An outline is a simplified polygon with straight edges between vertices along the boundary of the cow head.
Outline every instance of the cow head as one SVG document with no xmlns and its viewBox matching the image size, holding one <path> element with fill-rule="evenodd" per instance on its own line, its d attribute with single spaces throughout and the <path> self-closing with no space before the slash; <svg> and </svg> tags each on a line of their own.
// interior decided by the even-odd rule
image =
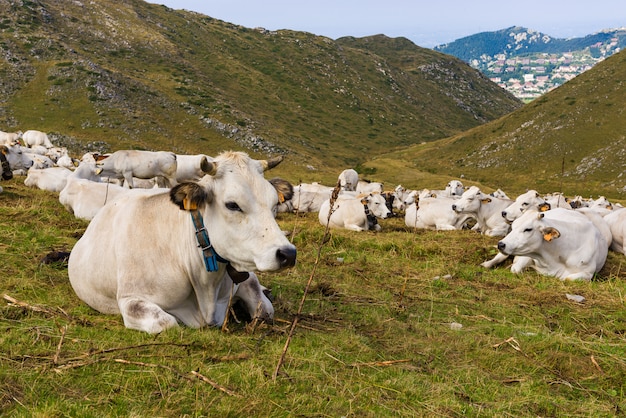
<svg viewBox="0 0 626 418">
<path fill-rule="evenodd" d="M 279 163 L 278 159 L 259 161 L 250 158 L 247 154 L 238 152 L 226 152 L 216 157 L 210 164 L 214 165 L 212 173 L 196 183 L 181 183 L 170 190 L 170 200 L 184 211 L 198 210 L 202 215 L 211 242 L 215 251 L 238 271 L 272 271 L 294 266 L 296 259 L 296 249 L 287 239 L 277 224 L 274 215 L 281 195 L 286 199 L 292 197 L 293 189 L 285 180 L 275 179 L 270 182 L 264 178 L 263 172 Z"/>
<path fill-rule="evenodd" d="M 451 206 L 453 210 L 458 213 L 476 213 L 478 210 L 481 204 L 485 204 L 490 202 L 491 200 L 488 196 L 481 192 L 479 188 L 475 186 L 471 186 L 470 188 L 463 193 L 461 197 L 456 203 Z"/>
<path fill-rule="evenodd" d="M 511 231 L 498 244 L 498 250 L 504 254 L 509 255 L 528 255 L 539 250 L 544 243 L 549 243 L 560 237 L 560 233 L 558 229 L 548 225 L 544 221 L 545 214 L 541 212 L 527 211 L 512 223 Z"/>
<path fill-rule="evenodd" d="M 530 190 L 525 193 L 518 196 L 514 202 L 505 209 L 501 213 L 504 218 L 508 223 L 512 223 L 516 219 L 523 213 L 528 210 L 543 212 L 551 208 L 550 204 L 545 201 L 536 190 Z"/>
</svg>

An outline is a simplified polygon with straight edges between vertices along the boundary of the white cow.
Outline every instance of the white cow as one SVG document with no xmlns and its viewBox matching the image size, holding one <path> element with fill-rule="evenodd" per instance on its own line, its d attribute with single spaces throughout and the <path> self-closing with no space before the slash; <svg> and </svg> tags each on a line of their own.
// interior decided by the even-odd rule
<svg viewBox="0 0 626 418">
<path fill-rule="evenodd" d="M 515 201 L 503 210 L 501 214 L 505 221 L 510 224 L 516 219 L 520 217 L 525 211 L 544 212 L 551 209 L 551 205 L 544 200 L 536 190 L 528 190 L 528 191 L 518 196 Z M 499 252 L 499 253 L 490 260 L 481 263 L 481 266 L 487 268 L 492 268 L 506 260 L 509 256 Z M 523 258 L 518 256 L 514 260 L 513 265 L 525 265 L 529 262 Z M 512 266 L 513 271 L 517 269 L 517 266 Z"/>
<path fill-rule="evenodd" d="M 380 193 L 370 193 L 370 194 L 354 196 L 345 195 L 341 195 L 334 201 L 333 210 L 329 220 L 330 204 L 330 199 L 325 201 L 320 208 L 318 216 L 319 221 L 323 226 L 327 225 L 332 228 L 343 228 L 356 231 L 364 231 L 369 230 L 380 231 L 381 228 L 377 221 L 377 218 L 384 219 L 389 217 L 391 213 L 386 204 L 385 198 Z"/>
<path fill-rule="evenodd" d="M 592 221 L 583 214 L 576 211 L 560 208 L 556 208 L 545 212 L 527 211 L 513 222 L 511 232 L 498 242 L 498 250 L 506 255 L 524 256 L 527 263 L 514 264 L 513 273 L 519 273 L 524 267 L 532 267 L 541 274 L 556 277 L 562 280 L 590 280 L 594 274 L 600 271 L 604 265 L 608 251 L 605 238 Z"/>
<path fill-rule="evenodd" d="M 22 136 L 22 132 L 21 131 L 15 132 L 6 132 L 0 131 L 0 145 L 5 145 L 10 146 L 17 145 L 19 144 L 19 140 Z"/>
<path fill-rule="evenodd" d="M 69 212 L 74 214 L 75 217 L 86 220 L 90 220 L 107 204 L 127 193 L 134 192 L 137 194 L 151 194 L 164 192 L 167 189 L 128 189 L 113 183 L 105 182 L 101 182 L 101 171 L 103 170 L 94 163 L 81 162 L 78 168 L 67 177 L 65 187 L 59 192 L 59 201 Z"/>
<path fill-rule="evenodd" d="M 195 181 L 199 180 L 211 170 L 211 166 L 208 162 L 214 161 L 212 157 L 203 154 L 191 155 L 185 155 L 177 154 L 176 157 L 177 166 L 176 173 L 176 181 L 180 183 L 186 181 Z"/>
<path fill-rule="evenodd" d="M 459 230 L 463 228 L 472 217 L 471 215 L 458 213 L 453 210 L 452 206 L 458 199 L 451 197 L 435 197 L 429 195 L 426 197 L 421 197 L 415 201 L 415 204 L 411 204 L 406 207 L 405 214 L 405 222 L 406 226 L 419 229 L 440 230 Z"/>
<path fill-rule="evenodd" d="M 4 154 L 11 168 L 15 172 L 24 172 L 33 166 L 33 160 L 29 156 L 29 155 L 23 152 L 23 148 L 19 145 L 14 145 L 12 146 L 5 146 Z"/>
<path fill-rule="evenodd" d="M 333 191 L 333 187 L 326 186 L 316 183 L 302 183 L 293 187 L 293 193 L 292 198 L 279 205 L 279 212 L 289 212 L 293 211 L 302 212 L 319 212 L 323 202 L 329 199 Z"/>
<path fill-rule="evenodd" d="M 31 147 L 39 145 L 48 148 L 52 148 L 53 146 L 47 134 L 43 132 L 36 130 L 28 130 L 22 134 L 22 139 L 26 147 Z"/>
<path fill-rule="evenodd" d="M 605 222 L 609 225 L 612 238 L 610 249 L 621 254 L 626 254 L 626 212 L 625 208 L 615 208 L 611 213 L 604 216 Z"/>
<path fill-rule="evenodd" d="M 551 209 L 551 205 L 535 190 L 528 190 L 528 191 L 520 195 L 507 207 L 501 212 L 502 217 L 508 222 L 511 223 L 527 210 L 545 211 Z"/>
<path fill-rule="evenodd" d="M 271 318 L 272 312 L 266 307 L 271 303 L 263 293 L 256 276 L 240 272 L 259 271 L 273 271 L 294 266 L 296 261 L 296 249 L 287 239 L 274 219 L 274 211 L 278 203 L 278 194 L 274 186 L 262 176 L 268 162 L 253 160 L 243 153 L 228 152 L 215 157 L 211 173 L 198 182 L 180 183 L 169 192 L 150 195 L 129 193 L 106 205 L 94 218 L 71 252 L 68 268 L 70 282 L 78 297 L 99 312 L 111 314 L 121 313 L 126 327 L 156 334 L 180 323 L 193 327 L 223 324 L 230 293 L 245 300 L 247 306 L 256 309 L 249 314 L 254 317 Z M 242 286 L 234 283 L 247 279 L 252 281 Z"/>
<path fill-rule="evenodd" d="M 338 181 L 339 181 L 341 185 L 341 189 L 347 191 L 355 191 L 358 184 L 359 178 L 358 173 L 353 169 L 347 169 L 342 171 L 338 177 Z"/>
<path fill-rule="evenodd" d="M 489 236 L 503 236 L 507 234 L 509 230 L 509 225 L 502 216 L 502 211 L 513 202 L 507 199 L 502 199 L 490 196 L 482 192 L 475 186 L 471 186 L 452 206 L 453 210 L 459 213 L 467 214 L 473 216 L 477 222 L 477 226 L 480 230 L 482 234 Z"/>
<path fill-rule="evenodd" d="M 24 183 L 27 187 L 32 187 L 53 192 L 60 192 L 65 188 L 67 181 L 67 177 L 72 174 L 72 171 L 64 167 L 53 167 L 41 169 L 33 168 L 29 169 Z"/>
<path fill-rule="evenodd" d="M 457 180 L 452 180 L 447 184 L 445 189 L 444 190 L 446 196 L 449 197 L 459 196 L 459 197 L 463 194 L 465 190 L 463 185 L 461 181 Z"/>
<path fill-rule="evenodd" d="M 374 182 L 363 180 L 359 180 L 357 183 L 356 190 L 354 190 L 358 193 L 383 193 L 384 187 L 382 183 L 378 182 Z"/>
<path fill-rule="evenodd" d="M 113 153 L 103 160 L 98 162 L 99 166 L 103 168 L 102 176 L 123 180 L 125 188 L 134 188 L 133 177 L 144 179 L 150 179 L 156 177 L 162 178 L 169 187 L 177 184 L 176 177 L 177 163 L 175 154 L 171 152 L 161 151 L 120 150 Z"/>
</svg>

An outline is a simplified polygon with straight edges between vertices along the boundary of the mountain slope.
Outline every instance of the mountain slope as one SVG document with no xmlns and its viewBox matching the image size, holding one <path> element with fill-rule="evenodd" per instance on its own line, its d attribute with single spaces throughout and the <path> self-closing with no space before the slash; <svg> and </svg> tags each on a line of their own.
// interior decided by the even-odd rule
<svg viewBox="0 0 626 418">
<path fill-rule="evenodd" d="M 626 114 L 626 52 L 620 52 L 558 88 L 516 111 L 496 120 L 452 137 L 433 143 L 410 147 L 400 152 L 387 154 L 367 163 L 368 167 L 377 169 L 380 176 L 389 176 L 390 181 L 403 182 L 412 176 L 416 178 L 422 172 L 460 177 L 509 192 L 514 195 L 532 187 L 544 193 L 562 191 L 569 195 L 580 194 L 586 197 L 603 195 L 623 199 L 626 195 Z"/>
<path fill-rule="evenodd" d="M 121 148 L 170 149 L 180 153 L 203 152 L 211 154 L 227 149 L 243 149 L 255 155 L 290 154 L 286 164 L 336 173 L 337 169 L 356 165 L 377 154 L 413 144 L 440 139 L 497 118 L 521 106 L 520 102 L 456 59 L 418 47 L 405 40 L 391 40 L 381 35 L 366 41 L 377 48 L 367 48 L 358 40 L 339 42 L 302 32 L 247 29 L 192 12 L 174 10 L 138 0 L 120 2 L 105 0 L 88 3 L 58 0 L 0 0 L 0 13 L 4 16 L 0 28 L 0 77 L 8 82 L 1 85 L 0 130 L 37 129 L 52 133 L 56 141 L 78 153 L 91 148 L 105 151 Z M 409 68 L 400 65 L 395 53 L 420 65 Z"/>
</svg>

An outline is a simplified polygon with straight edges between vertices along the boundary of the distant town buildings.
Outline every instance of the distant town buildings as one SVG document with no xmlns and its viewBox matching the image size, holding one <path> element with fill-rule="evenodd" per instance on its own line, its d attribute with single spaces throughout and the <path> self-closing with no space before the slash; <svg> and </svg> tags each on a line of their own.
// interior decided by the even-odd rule
<svg viewBox="0 0 626 418">
<path fill-rule="evenodd" d="M 508 57 L 503 53 L 492 57 L 483 56 L 479 59 L 471 60 L 470 65 L 480 71 L 503 88 L 509 91 L 521 100 L 530 101 L 559 86 L 591 68 L 596 64 L 612 54 L 620 51 L 618 44 L 618 38 L 613 38 L 609 43 L 599 43 L 580 51 L 561 53 L 535 53 L 522 56 Z"/>
</svg>

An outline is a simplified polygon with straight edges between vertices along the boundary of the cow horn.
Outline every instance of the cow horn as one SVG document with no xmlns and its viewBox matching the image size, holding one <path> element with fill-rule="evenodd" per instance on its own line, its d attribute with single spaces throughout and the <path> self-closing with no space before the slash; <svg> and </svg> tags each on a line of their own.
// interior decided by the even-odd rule
<svg viewBox="0 0 626 418">
<path fill-rule="evenodd" d="M 260 161 L 263 167 L 264 172 L 265 171 L 273 168 L 282 162 L 284 158 L 284 156 L 280 155 L 267 160 L 262 160 Z"/>
</svg>

